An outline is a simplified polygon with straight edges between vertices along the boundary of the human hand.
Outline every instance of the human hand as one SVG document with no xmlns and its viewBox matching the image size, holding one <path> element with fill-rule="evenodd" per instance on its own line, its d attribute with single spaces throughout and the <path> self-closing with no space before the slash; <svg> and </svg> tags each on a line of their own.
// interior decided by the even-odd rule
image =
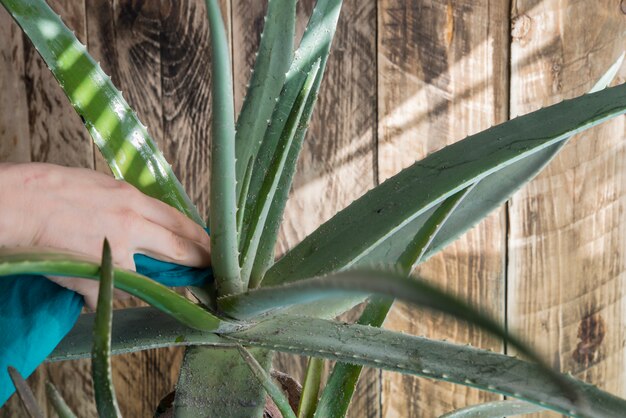
<svg viewBox="0 0 626 418">
<path fill-rule="evenodd" d="M 104 237 L 110 241 L 114 263 L 119 267 L 134 270 L 133 254 L 140 253 L 162 260 L 195 267 L 207 267 L 210 263 L 210 245 L 209 238 L 204 229 L 175 209 L 164 203 L 145 195 L 129 184 L 93 170 L 63 167 L 51 164 L 29 163 L 25 164 L 0 164 L 0 247 L 45 247 L 72 251 L 100 258 Z M 88 306 L 95 309 L 99 283 L 90 280 L 56 277 L 52 280 L 83 295 Z"/>
</svg>

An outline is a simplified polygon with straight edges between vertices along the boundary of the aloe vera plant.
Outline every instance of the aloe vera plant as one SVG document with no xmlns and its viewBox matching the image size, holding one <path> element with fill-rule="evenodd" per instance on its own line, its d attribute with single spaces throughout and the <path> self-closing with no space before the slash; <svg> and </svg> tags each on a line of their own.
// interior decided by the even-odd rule
<svg viewBox="0 0 626 418">
<path fill-rule="evenodd" d="M 284 417 L 345 417 L 362 366 L 448 381 L 519 399 L 469 407 L 447 416 L 494 416 L 547 409 L 576 417 L 619 417 L 626 409 L 626 401 L 548 367 L 533 350 L 487 315 L 410 273 L 414 267 L 440 250 L 501 204 L 551 160 L 572 135 L 626 113 L 626 84 L 606 89 L 622 63 L 620 58 L 589 94 L 510 120 L 429 155 L 354 201 L 276 262 L 274 252 L 280 222 L 295 171 L 296 162 L 317 97 L 341 8 L 341 0 L 318 0 L 299 45 L 294 52 L 295 0 L 270 0 L 259 52 L 241 113 L 236 119 L 233 108 L 232 79 L 227 41 L 217 0 L 206 0 L 213 52 L 211 198 L 210 220 L 215 291 L 199 292 L 200 305 L 137 273 L 113 268 L 106 243 L 101 261 L 70 254 L 17 249 L 0 249 L 0 276 L 39 274 L 101 280 L 97 314 L 84 314 L 48 358 L 49 362 L 92 357 L 97 404 L 101 416 L 121 416 L 110 377 L 110 355 L 170 346 L 187 346 L 172 408 L 175 417 L 262 417 L 268 394 Z M 137 116 L 73 34 L 43 0 L 0 0 L 36 47 L 81 117 L 114 174 L 150 195 L 172 205 L 203 226 L 203 220 Z M 394 299 L 464 319 L 499 337 L 525 355 L 526 360 L 488 351 L 380 329 Z M 272 354 L 277 351 L 311 356 L 299 404 L 293 407 L 269 372 Z M 127 309 L 111 312 L 112 285 L 145 300 L 152 307 Z M 356 324 L 337 322 L 335 317 L 364 301 L 368 304 Z M 321 368 L 325 359 L 336 361 L 328 381 L 320 390 Z M 50 389 L 55 405 L 69 417 L 72 413 L 55 390 Z M 35 411 L 33 399 L 24 402 Z"/>
</svg>

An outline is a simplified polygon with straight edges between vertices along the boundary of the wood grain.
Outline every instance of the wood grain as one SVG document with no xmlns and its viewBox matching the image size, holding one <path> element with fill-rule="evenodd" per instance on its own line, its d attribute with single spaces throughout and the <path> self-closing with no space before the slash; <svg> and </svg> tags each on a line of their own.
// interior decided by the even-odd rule
<svg viewBox="0 0 626 418">
<path fill-rule="evenodd" d="M 378 161 L 381 181 L 431 152 L 506 119 L 507 114 L 508 8 L 505 2 L 471 1 L 383 0 L 378 5 Z M 445 251 L 418 268 L 420 275 L 486 309 L 504 322 L 504 276 L 505 220 L 503 211 L 497 211 Z M 383 372 L 382 415 L 386 417 L 432 417 L 462 406 L 496 398 L 494 396 L 461 386 Z M 474 328 L 442 316 L 396 303 L 386 323 L 387 328 L 500 350 L 501 343 Z"/>
<path fill-rule="evenodd" d="M 0 91 L 2 91 L 2 99 L 0 103 L 0 162 L 25 162 L 30 161 L 30 138 L 28 118 L 28 104 L 26 98 L 26 87 L 24 81 L 25 76 L 24 63 L 24 38 L 21 30 L 5 10 L 0 8 L 0 38 L 2 42 L 0 46 Z"/>
<path fill-rule="evenodd" d="M 526 337 L 554 366 L 622 397 L 626 394 L 625 329 L 622 321 L 626 313 L 626 258 L 624 251 L 626 226 L 626 150 L 624 117 L 574 138 L 540 176 L 512 198 L 510 209 L 508 312 L 510 328 Z M 620 11 L 619 2 L 606 0 L 594 2 L 592 7 L 585 1 L 546 1 L 517 0 L 513 2 L 511 97 L 511 115 L 525 114 L 538 108 L 585 93 L 622 52 L 626 43 L 626 16 Z M 622 70 L 618 83 L 623 83 L 626 71 Z M 556 414 L 537 414 L 533 416 L 556 416 Z"/>
</svg>

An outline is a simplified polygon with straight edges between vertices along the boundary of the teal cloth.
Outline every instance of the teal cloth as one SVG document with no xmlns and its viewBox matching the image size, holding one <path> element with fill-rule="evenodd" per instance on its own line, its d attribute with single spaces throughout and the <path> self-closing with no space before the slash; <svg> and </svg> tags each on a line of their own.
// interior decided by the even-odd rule
<svg viewBox="0 0 626 418">
<path fill-rule="evenodd" d="M 82 296 L 58 285 L 41 276 L 32 275 L 0 276 L 0 408 L 5 403 L 15 390 L 7 371 L 8 366 L 13 366 L 25 377 L 29 376 L 45 359 L 72 328 L 79 316 L 84 303 Z M 197 269 L 160 261 L 137 253 L 134 258 L 138 272 L 147 276 L 167 286 L 200 286 L 212 280 L 211 269 Z"/>
</svg>

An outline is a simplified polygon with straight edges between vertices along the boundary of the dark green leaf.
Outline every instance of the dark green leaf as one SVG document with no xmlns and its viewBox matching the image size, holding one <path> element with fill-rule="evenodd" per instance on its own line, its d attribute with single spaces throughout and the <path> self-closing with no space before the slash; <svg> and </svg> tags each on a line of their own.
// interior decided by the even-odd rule
<svg viewBox="0 0 626 418">
<path fill-rule="evenodd" d="M 211 331 L 221 327 L 233 327 L 233 323 L 219 318 L 208 311 L 159 283 L 137 273 L 121 269 L 115 269 L 115 286 L 166 312 L 187 325 L 196 328 Z M 86 278 L 95 280 L 99 279 L 100 269 L 99 261 L 90 257 L 83 256 L 72 253 L 50 252 L 36 248 L 18 248 L 12 249 L 2 248 L 0 252 L 0 277 L 9 275 L 30 274 L 76 277 Z"/>
<path fill-rule="evenodd" d="M 427 214 L 452 195 L 480 181 L 473 193 L 483 186 L 485 178 L 515 163 L 534 156 L 539 152 L 559 143 L 572 135 L 626 112 L 626 85 L 621 85 L 545 108 L 494 127 L 449 146 L 416 163 L 369 192 L 320 227 L 286 255 L 267 272 L 265 284 L 272 285 L 336 271 L 358 264 L 369 263 L 391 258 L 395 260 L 427 219 L 420 215 Z M 443 228 L 453 230 L 451 218 Z"/>
<path fill-rule="evenodd" d="M 112 304 L 114 272 L 109 242 L 105 239 L 103 248 L 99 287 L 98 299 L 93 332 L 92 363 L 92 375 L 97 409 L 100 418 L 118 418 L 122 416 L 118 405 L 112 380 L 112 373 L 110 356 L 111 352 Z"/>
</svg>

